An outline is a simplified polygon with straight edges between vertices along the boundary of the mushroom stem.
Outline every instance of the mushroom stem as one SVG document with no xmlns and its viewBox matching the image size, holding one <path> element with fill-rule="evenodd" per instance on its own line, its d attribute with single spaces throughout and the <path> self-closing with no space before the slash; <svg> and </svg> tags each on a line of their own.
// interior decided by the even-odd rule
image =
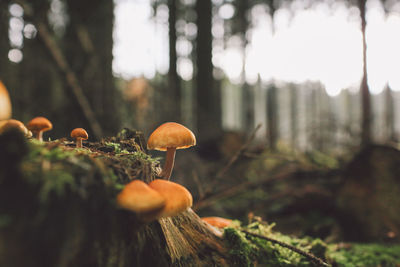
<svg viewBox="0 0 400 267">
<path fill-rule="evenodd" d="M 82 138 L 78 138 L 80 137 L 76 138 L 76 148 L 82 148 L 83 147 L 82 142 Z"/>
<path fill-rule="evenodd" d="M 35 133 L 34 131 L 35 138 L 39 140 L 39 141 L 43 141 L 43 132 L 41 131 L 36 131 Z"/>
<path fill-rule="evenodd" d="M 160 174 L 160 176 L 165 178 L 165 179 L 169 180 L 174 166 L 174 161 L 175 157 L 176 149 L 175 147 L 170 147 L 168 148 L 167 149 L 166 159 L 164 165 L 164 166 Z"/>
</svg>

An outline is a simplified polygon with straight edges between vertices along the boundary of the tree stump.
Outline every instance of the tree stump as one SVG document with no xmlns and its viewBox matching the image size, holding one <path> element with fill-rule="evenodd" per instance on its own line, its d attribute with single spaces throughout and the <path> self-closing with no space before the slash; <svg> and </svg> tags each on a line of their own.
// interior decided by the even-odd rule
<svg viewBox="0 0 400 267">
<path fill-rule="evenodd" d="M 376 241 L 399 240 L 400 234 L 400 151 L 392 147 L 377 145 L 369 145 L 357 154 L 347 167 L 345 172 L 344 183 L 338 193 L 337 201 L 342 212 L 341 221 L 343 225 L 345 239 L 356 241 Z"/>
</svg>

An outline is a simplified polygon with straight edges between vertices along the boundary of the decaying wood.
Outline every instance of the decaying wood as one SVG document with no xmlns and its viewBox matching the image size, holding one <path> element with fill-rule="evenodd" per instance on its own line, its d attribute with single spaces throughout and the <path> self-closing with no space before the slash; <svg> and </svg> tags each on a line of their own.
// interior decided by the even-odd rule
<svg viewBox="0 0 400 267">
<path fill-rule="evenodd" d="M 83 168 L 80 176 L 74 178 L 72 186 L 67 186 L 62 194 L 53 192 L 45 198 L 39 196 L 43 190 L 44 183 L 52 183 L 52 177 L 43 179 L 35 175 L 28 178 L 20 170 L 22 157 L 27 151 L 22 136 L 1 135 L 0 143 L 0 266 L 28 266 L 32 267 L 61 266 L 94 266 L 99 267 L 118 266 L 122 267 L 145 266 L 232 266 L 226 242 L 212 231 L 191 209 L 173 217 L 165 218 L 145 224 L 132 212 L 120 209 L 115 203 L 116 191 L 108 180 L 109 171 L 117 164 L 116 160 L 125 156 L 115 157 L 111 154 L 96 152 L 88 155 L 88 163 L 77 163 L 77 169 Z M 43 175 L 64 166 L 62 170 L 68 174 L 71 160 L 61 161 L 50 159 L 45 163 L 41 160 L 34 162 L 26 162 L 25 168 L 33 168 Z M 131 165 L 144 170 L 133 172 L 129 169 L 127 173 L 138 175 L 127 179 L 141 178 L 145 180 L 154 178 L 153 170 L 147 164 Z M 51 150 L 63 147 L 63 143 L 53 142 L 45 145 Z M 68 142 L 65 151 L 70 152 L 74 150 Z M 18 155 L 13 156 L 13 148 L 18 148 Z M 63 179 L 61 172 L 59 177 L 53 179 Z"/>
</svg>

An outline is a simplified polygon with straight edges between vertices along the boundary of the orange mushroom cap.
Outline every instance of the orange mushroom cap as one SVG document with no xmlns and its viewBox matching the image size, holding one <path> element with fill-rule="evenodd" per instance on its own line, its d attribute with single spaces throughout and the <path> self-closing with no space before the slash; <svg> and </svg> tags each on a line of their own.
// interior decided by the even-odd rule
<svg viewBox="0 0 400 267">
<path fill-rule="evenodd" d="M 11 102 L 8 91 L 7 90 L 3 83 L 0 80 L 0 120 L 5 120 L 10 118 L 12 113 L 12 109 Z"/>
<path fill-rule="evenodd" d="M 166 151 L 170 147 L 174 147 L 177 149 L 182 149 L 190 147 L 196 145 L 196 140 L 195 136 L 191 130 L 180 124 L 172 122 L 168 122 L 159 126 L 149 137 L 147 145 L 148 149 L 158 150 L 162 151 Z"/>
<path fill-rule="evenodd" d="M 193 199 L 191 193 L 183 186 L 173 182 L 161 179 L 157 179 L 149 183 L 149 188 L 150 187 L 156 191 L 166 199 L 166 204 L 164 208 L 158 213 L 158 218 L 174 216 L 186 210 L 192 206 Z"/>
<path fill-rule="evenodd" d="M 27 127 L 27 128 L 33 132 L 35 132 L 42 131 L 42 132 L 50 130 L 53 128 L 52 124 L 47 118 L 43 117 L 37 117 L 28 122 Z"/>
<path fill-rule="evenodd" d="M 153 212 L 158 211 L 164 207 L 166 202 L 164 197 L 156 191 L 149 187 L 147 184 L 140 180 L 134 180 L 125 186 L 123 190 L 118 194 L 117 198 L 117 202 L 119 206 L 123 208 L 134 212 L 139 214 L 144 214 Z"/>
<path fill-rule="evenodd" d="M 12 129 L 16 129 L 20 131 L 27 137 L 31 137 L 32 135 L 32 134 L 25 126 L 22 122 L 14 119 L 8 119 L 10 120 L 1 121 L 0 124 L 0 134 Z"/>
<path fill-rule="evenodd" d="M 88 138 L 88 134 L 85 129 L 81 128 L 76 128 L 72 130 L 70 135 L 72 139 L 73 138 L 76 139 L 76 138 L 80 138 L 84 140 L 87 140 Z"/>
<path fill-rule="evenodd" d="M 232 223 L 232 220 L 223 218 L 221 217 L 203 217 L 202 220 L 215 227 L 222 228 L 224 228 L 228 226 Z"/>
</svg>

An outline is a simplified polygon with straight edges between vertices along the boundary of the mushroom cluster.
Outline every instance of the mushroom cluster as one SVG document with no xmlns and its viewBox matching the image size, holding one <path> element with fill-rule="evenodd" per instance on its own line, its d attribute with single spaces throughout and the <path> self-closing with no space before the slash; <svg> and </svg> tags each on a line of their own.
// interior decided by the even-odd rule
<svg viewBox="0 0 400 267">
<path fill-rule="evenodd" d="M 191 207 L 193 201 L 191 193 L 183 186 L 173 182 L 169 181 L 174 164 L 176 149 L 183 149 L 196 145 L 196 139 L 192 131 L 180 124 L 172 122 L 167 122 L 158 127 L 150 136 L 147 143 L 148 149 L 153 149 L 167 152 L 165 163 L 163 168 L 159 176 L 166 179 L 156 179 L 147 184 L 139 180 L 135 180 L 126 185 L 117 197 L 117 202 L 120 207 L 135 212 L 142 221 L 151 221 L 160 218 L 175 216 Z"/>
<path fill-rule="evenodd" d="M 160 179 L 156 179 L 149 183 L 148 185 L 144 182 L 140 180 L 135 180 L 126 185 L 122 191 L 117 195 L 117 202 L 120 207 L 132 211 L 137 214 L 140 219 L 145 222 L 149 222 L 161 218 L 174 216 L 186 210 L 192 206 L 192 194 L 184 187 L 176 183 L 169 181 Z"/>
</svg>

